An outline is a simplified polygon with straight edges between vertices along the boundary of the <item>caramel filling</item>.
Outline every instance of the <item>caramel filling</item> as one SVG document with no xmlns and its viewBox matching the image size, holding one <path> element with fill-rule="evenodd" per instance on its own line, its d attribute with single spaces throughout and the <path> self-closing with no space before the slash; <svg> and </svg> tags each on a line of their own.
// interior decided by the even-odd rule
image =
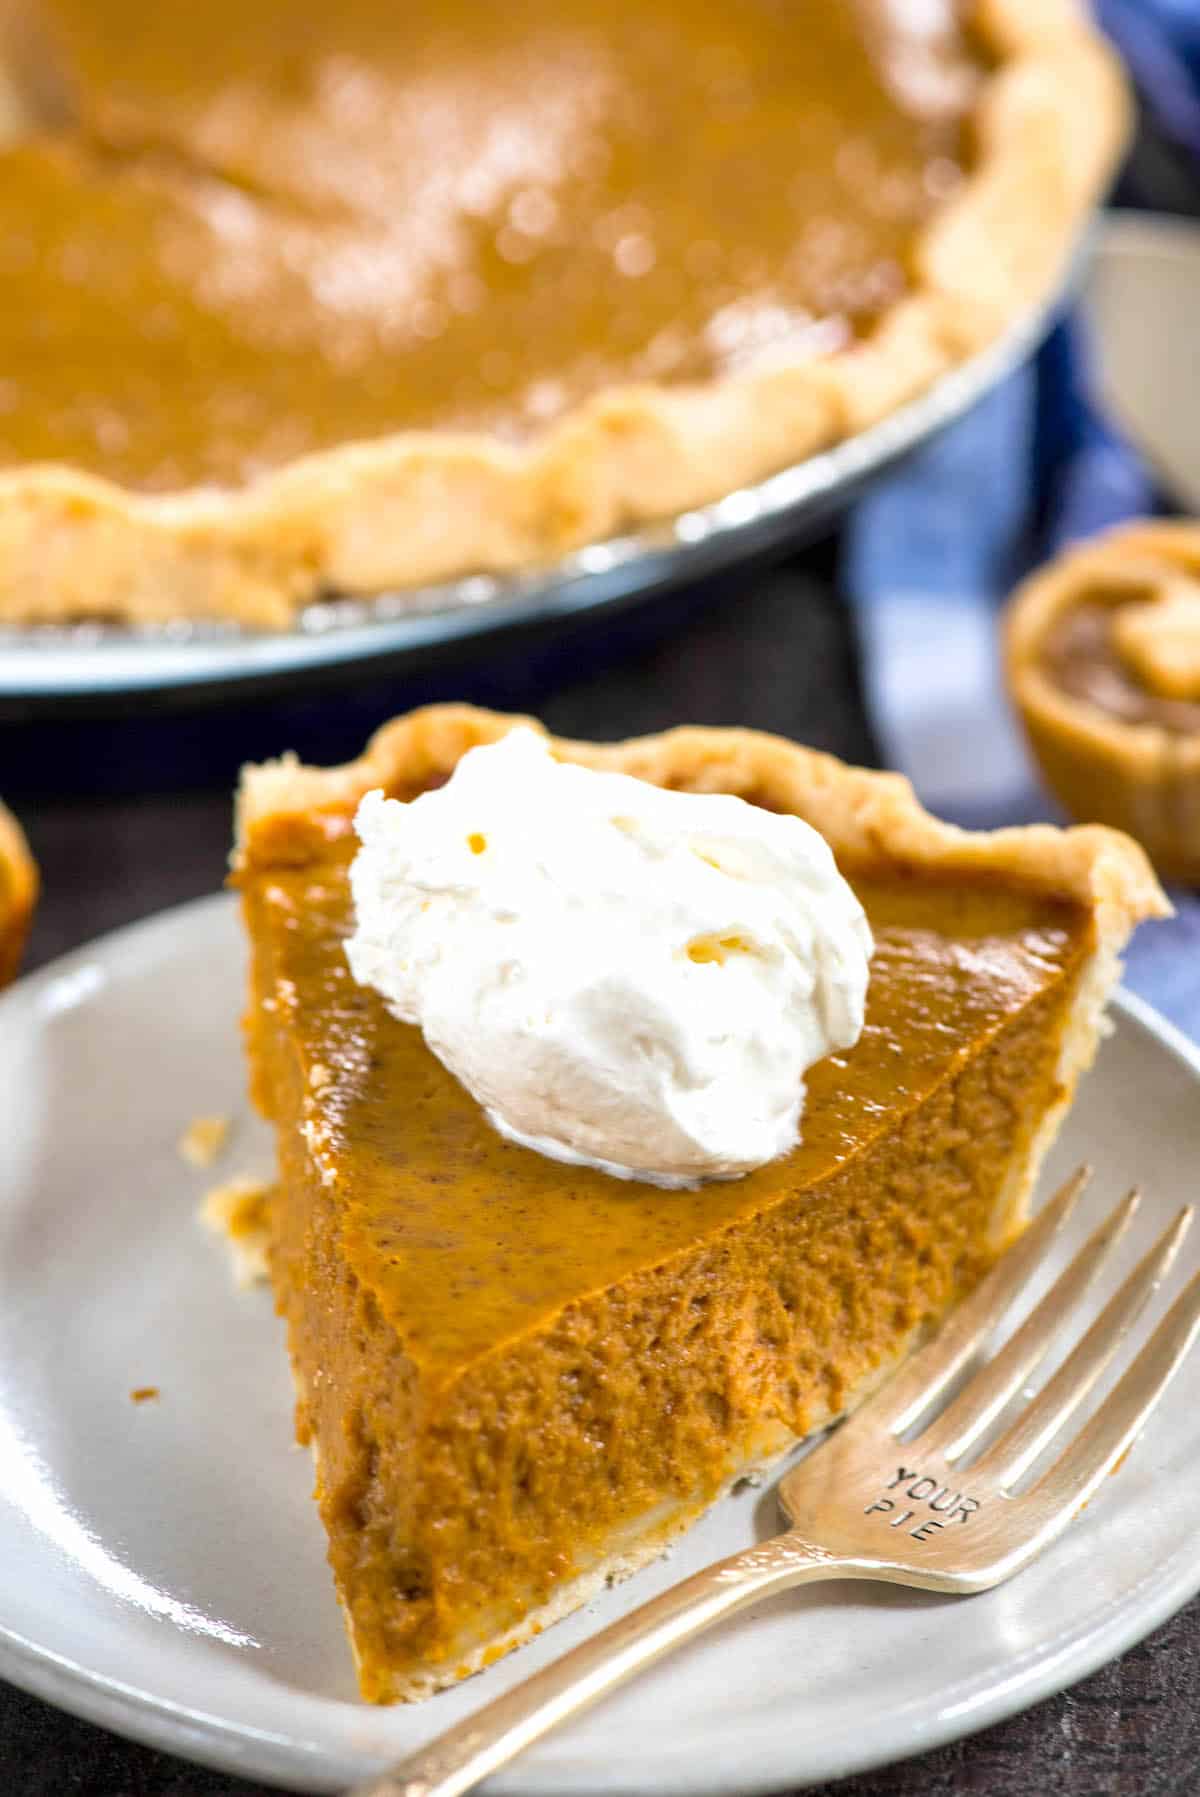
<svg viewBox="0 0 1200 1797">
<path fill-rule="evenodd" d="M 827 353 L 865 330 L 907 289 L 916 234 L 957 185 L 969 153 L 964 125 L 981 71 L 952 0 L 907 9 L 894 0 L 843 0 L 803 8 L 764 1 L 679 0 L 666 10 L 625 0 L 528 0 L 514 8 L 470 4 L 186 6 L 177 0 L 147 10 L 139 0 L 45 0 L 43 11 L 74 107 L 75 126 L 3 158 L 5 230 L 0 240 L 0 463 L 69 462 L 147 490 L 242 482 L 305 453 L 406 428 L 478 428 L 521 440 L 604 387 L 632 381 L 696 382 L 771 357 Z"/>
<path fill-rule="evenodd" d="M 1151 724 L 1177 735 L 1200 733 L 1200 590 L 1188 583 L 1185 589 L 1147 586 L 1134 598 L 1126 584 L 1107 592 L 1098 591 L 1064 611 L 1048 634 L 1042 652 L 1048 674 L 1064 692 L 1127 724 Z"/>
</svg>

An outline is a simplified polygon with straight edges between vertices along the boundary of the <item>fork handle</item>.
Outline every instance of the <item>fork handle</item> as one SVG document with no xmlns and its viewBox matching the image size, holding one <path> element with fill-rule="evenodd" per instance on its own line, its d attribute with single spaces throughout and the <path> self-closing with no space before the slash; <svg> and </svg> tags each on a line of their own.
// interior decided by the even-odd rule
<svg viewBox="0 0 1200 1797">
<path fill-rule="evenodd" d="M 763 1596 L 810 1581 L 863 1574 L 867 1569 L 852 1560 L 834 1556 L 792 1531 L 715 1563 L 621 1618 L 420 1749 L 374 1781 L 357 1788 L 351 1797 L 458 1797 L 509 1762 L 556 1726 L 582 1711 L 642 1669 L 734 1611 Z"/>
</svg>

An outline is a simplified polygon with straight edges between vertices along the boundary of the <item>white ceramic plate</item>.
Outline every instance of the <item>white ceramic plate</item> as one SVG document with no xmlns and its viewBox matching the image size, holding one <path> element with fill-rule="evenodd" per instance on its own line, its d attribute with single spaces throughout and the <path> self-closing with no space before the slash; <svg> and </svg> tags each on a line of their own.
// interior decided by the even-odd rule
<svg viewBox="0 0 1200 1797">
<path fill-rule="evenodd" d="M 40 972 L 0 998 L 0 1500 L 0 1673 L 103 1725 L 222 1767 L 304 1788 L 334 1788 L 402 1753 L 666 1584 L 777 1526 L 770 1492 L 746 1491 L 722 1504 L 675 1554 L 482 1676 L 420 1707 L 387 1711 L 358 1705 L 310 1489 L 309 1459 L 291 1444 L 291 1394 L 280 1331 L 265 1293 L 232 1290 L 224 1249 L 194 1219 L 197 1200 L 216 1174 L 268 1163 L 265 1136 L 246 1113 L 237 1029 L 243 960 L 231 901 L 220 896 L 118 933 Z M 965 1601 L 843 1583 L 774 1599 L 734 1619 L 546 1743 L 491 1788 L 534 1793 L 717 1793 L 791 1787 L 916 1752 L 996 1720 L 1081 1676 L 1146 1633 L 1200 1587 L 1200 1418 L 1194 1366 L 1179 1379 L 1136 1453 L 1054 1551 L 1008 1587 Z M 1125 1262 L 1194 1190 L 1200 1155 L 1200 1058 L 1150 1013 L 1127 1003 L 1076 1108 L 1051 1173 L 1087 1156 L 1099 1165 L 1089 1216 L 1136 1176 L 1146 1184 L 1146 1213 Z M 174 1150 L 179 1130 L 198 1112 L 232 1112 L 236 1133 L 221 1165 L 208 1175 L 187 1169 Z M 1200 1267 L 1200 1228 L 1185 1245 L 1178 1280 Z M 134 1405 L 131 1387 L 159 1386 L 158 1401 Z"/>
</svg>

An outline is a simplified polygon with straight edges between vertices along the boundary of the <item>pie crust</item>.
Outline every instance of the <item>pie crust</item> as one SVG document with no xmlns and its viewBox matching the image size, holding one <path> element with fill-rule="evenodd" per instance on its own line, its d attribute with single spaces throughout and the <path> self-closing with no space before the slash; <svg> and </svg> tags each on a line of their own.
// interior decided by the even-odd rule
<svg viewBox="0 0 1200 1797">
<path fill-rule="evenodd" d="M 15 976 L 24 947 L 38 891 L 38 872 L 21 827 L 8 809 L 0 803 L 0 986 L 5 985 Z"/>
<path fill-rule="evenodd" d="M 413 431 L 312 454 L 228 492 L 194 489 L 147 497 L 70 467 L 41 465 L 0 473 L 0 621 L 25 622 L 94 616 L 141 621 L 219 616 L 260 628 L 284 628 L 304 604 L 329 591 L 365 594 L 482 571 L 503 572 L 545 563 L 584 543 L 703 504 L 854 434 L 883 418 L 1054 293 L 1081 225 L 1109 177 L 1127 131 L 1127 98 L 1116 61 L 1073 0 L 977 0 L 971 26 L 991 66 L 970 121 L 974 155 L 966 180 L 917 239 L 910 288 L 868 336 L 833 354 L 687 386 L 638 384 L 602 391 L 523 448 L 481 435 Z"/>
<path fill-rule="evenodd" d="M 1094 596 L 1107 603 L 1142 602 L 1193 584 L 1200 598 L 1200 525 L 1189 522 L 1150 522 L 1124 526 L 1066 553 L 1022 584 L 1009 603 L 1005 627 L 1008 684 L 1036 759 L 1048 786 L 1072 816 L 1117 827 L 1140 841 L 1163 876 L 1200 883 L 1200 730 L 1167 728 L 1158 721 L 1129 721 L 1102 704 L 1065 689 L 1047 664 L 1047 645 L 1060 621 Z M 1200 643 L 1160 642 L 1155 656 L 1156 631 L 1165 638 L 1170 612 L 1138 603 L 1125 657 L 1130 666 L 1149 665 L 1157 672 L 1157 697 L 1178 702 L 1200 656 Z"/>
<path fill-rule="evenodd" d="M 797 1180 L 795 1202 L 816 1233 L 806 1247 L 758 1233 L 761 1219 L 798 1215 L 749 1193 L 744 1216 L 730 1187 L 682 1251 L 659 1246 L 626 1275 L 577 1260 L 588 1230 L 588 1196 L 555 1166 L 564 1220 L 533 1221 L 523 1173 L 516 1216 L 539 1266 L 547 1253 L 572 1296 L 524 1319 L 496 1311 L 469 1255 L 463 1284 L 455 1276 L 469 1180 L 504 1281 L 514 1280 L 500 1217 L 507 1155 L 530 1156 L 496 1141 L 496 1166 L 437 1160 L 434 1194 L 409 1182 L 425 1148 L 419 1117 L 438 1077 L 427 1051 L 417 1059 L 415 1122 L 391 1085 L 364 1108 L 395 1044 L 364 1021 L 363 996 L 348 986 L 309 1036 L 303 1028 L 306 989 L 322 1007 L 338 954 L 324 922 L 330 850 L 346 842 L 357 801 L 376 786 L 405 797 L 443 781 L 470 747 L 493 741 L 526 720 L 444 705 L 388 723 L 356 762 L 322 771 L 288 759 L 245 770 L 239 801 L 235 881 L 243 889 L 254 957 L 247 1038 L 256 1097 L 278 1130 L 281 1180 L 271 1203 L 268 1258 L 279 1307 L 287 1316 L 298 1395 L 298 1432 L 317 1454 L 317 1489 L 365 1697 L 416 1700 L 479 1669 L 653 1558 L 731 1484 L 762 1469 L 810 1429 L 861 1400 L 935 1314 L 945 1310 L 1021 1226 L 1037 1171 L 1095 1047 L 1122 945 L 1134 923 L 1169 909 L 1140 848 L 1109 829 L 1034 827 L 977 836 L 938 822 L 921 808 L 903 777 L 848 768 L 831 757 L 754 731 L 687 728 L 612 746 L 548 739 L 556 756 L 685 790 L 723 792 L 808 819 L 829 841 L 845 873 L 910 891 L 1016 895 L 1075 918 L 1072 957 L 1055 984 L 996 1033 L 967 1031 L 931 1098 L 880 1123 L 882 1149 L 849 1150 L 836 1177 Z M 552 1466 L 564 1358 L 590 1342 L 618 1438 L 642 1426 L 646 1380 L 622 1383 L 619 1369 L 641 1318 L 654 1332 L 643 1374 L 679 1380 L 675 1416 L 689 1417 L 690 1291 L 705 1290 L 719 1311 L 701 1377 L 720 1383 L 734 1362 L 753 1381 L 765 1338 L 737 1307 L 770 1302 L 783 1266 L 797 1283 L 789 1304 L 802 1324 L 780 1352 L 793 1373 L 824 1352 L 813 1324 L 827 1277 L 853 1308 L 836 1323 L 831 1385 L 809 1372 L 800 1411 L 784 1414 L 756 1398 L 735 1427 L 714 1396 L 715 1451 L 679 1467 L 678 1483 L 596 1531 L 594 1517 L 621 1477 L 611 1463 L 587 1503 L 577 1490 L 564 1514 L 577 1519 L 565 1553 L 554 1536 L 539 1567 L 539 1480 L 512 1547 L 492 1535 L 517 1499 L 488 1482 L 511 1474 L 514 1455 Z M 352 1164 L 357 1129 L 384 1152 L 392 1231 L 382 1267 L 409 1267 L 402 1220 L 411 1205 L 417 1240 L 435 1232 L 413 1275 L 457 1330 L 446 1353 L 428 1346 L 420 1305 L 407 1310 L 362 1254 L 364 1189 Z M 895 1255 L 950 1256 L 961 1282 L 906 1301 Z M 846 1222 L 869 1231 L 870 1257 L 844 1264 Z M 431 1516 L 446 1583 L 421 1581 Z M 334 947 L 303 974 L 302 931 Z M 967 983 L 991 980 L 962 931 Z M 447 1446 L 461 1415 L 467 1448 L 461 1476 Z M 892 1219 L 866 1216 L 884 1190 L 895 1200 Z M 990 1145 L 982 1177 L 964 1172 L 985 1137 Z M 536 1376 L 550 1408 L 542 1416 L 525 1388 Z M 389 1394 L 413 1392 L 414 1424 Z M 340 1056 L 348 1084 L 330 1082 Z M 872 1304 L 889 1319 L 875 1334 Z M 742 1240 L 746 1262 L 727 1260 Z"/>
<path fill-rule="evenodd" d="M 531 728 L 545 737 L 557 758 L 596 770 L 621 772 L 661 786 L 735 796 L 804 818 L 826 839 L 840 865 L 858 873 L 904 869 L 915 875 L 980 876 L 1095 908 L 1102 947 L 1115 953 L 1137 922 L 1171 912 L 1143 852 L 1122 833 L 1095 824 L 1065 831 L 1046 824 L 973 833 L 943 822 L 924 809 L 904 775 L 850 766 L 830 755 L 757 730 L 687 726 L 610 745 L 552 737 L 536 719 L 448 704 L 425 707 L 393 720 L 374 733 L 362 757 L 336 768 L 310 768 L 291 756 L 244 768 L 238 796 L 235 870 L 302 853 L 306 833 L 340 827 L 369 790 L 422 789 L 442 783 L 471 748 L 497 741 L 516 727 Z"/>
</svg>

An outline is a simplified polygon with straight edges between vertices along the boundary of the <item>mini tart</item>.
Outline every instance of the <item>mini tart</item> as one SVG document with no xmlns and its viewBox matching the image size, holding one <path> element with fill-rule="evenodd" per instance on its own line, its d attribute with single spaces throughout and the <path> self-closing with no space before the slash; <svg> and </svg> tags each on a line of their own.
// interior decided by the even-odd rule
<svg viewBox="0 0 1200 1797">
<path fill-rule="evenodd" d="M 1094 1049 L 1122 944 L 1134 923 L 1168 908 L 1140 848 L 1107 829 L 1030 828 L 977 836 L 940 824 L 921 809 L 907 783 L 752 731 L 688 729 L 608 747 L 549 739 L 559 758 L 683 790 L 726 793 L 806 819 L 824 835 L 867 909 L 876 942 L 861 1041 L 810 1070 L 799 1147 L 742 1179 L 678 1193 L 551 1161 L 502 1139 L 414 1030 L 351 979 L 341 945 L 352 923 L 347 877 L 356 804 L 372 788 L 406 800 L 447 780 L 463 753 L 526 721 L 449 706 L 395 720 L 350 765 L 320 771 L 287 759 L 244 774 L 235 869 L 252 956 L 246 1039 L 254 1098 L 277 1132 L 279 1178 L 268 1208 L 268 1264 L 296 1375 L 298 1435 L 316 1454 L 318 1499 L 364 1696 L 377 1701 L 419 1698 L 482 1667 L 656 1555 L 729 1487 L 853 1404 L 975 1284 L 1024 1221 L 1033 1180 Z"/>
<path fill-rule="evenodd" d="M 1200 883 L 1200 524 L 1140 523 L 1113 532 L 1069 552 L 1034 575 L 1014 594 L 1006 614 L 1005 637 L 1009 687 L 1046 783 L 1073 817 L 1120 827 L 1142 843 L 1164 877 Z"/>
<path fill-rule="evenodd" d="M 21 827 L 8 809 L 0 803 L 0 986 L 7 984 L 16 974 L 25 943 L 38 891 L 38 872 Z"/>
<path fill-rule="evenodd" d="M 1115 61 L 1073 0 L 950 0 L 911 25 L 899 9 L 834 0 L 795 29 L 763 0 L 725 14 L 681 1 L 667 28 L 632 0 L 531 0 L 514 21 L 460 3 L 423 12 L 360 1 L 344 11 L 293 0 L 202 9 L 169 0 L 149 13 L 133 0 L 29 0 L 48 54 L 35 56 L 22 29 L 0 118 L 18 102 L 55 127 L 22 138 L 0 168 L 6 427 L 0 447 L 0 619 L 221 617 L 284 628 L 300 606 L 330 590 L 360 593 L 544 563 L 583 543 L 713 500 L 879 421 L 1055 292 L 1079 227 L 1109 177 L 1126 132 L 1126 93 Z M 932 30 L 936 104 L 904 92 L 912 29 Z M 549 172 L 505 174 L 532 129 Z M 447 173 L 471 186 L 459 212 L 437 212 Z M 432 156 L 423 108 L 454 98 Z M 426 68 L 453 26 L 459 48 Z M 497 130 L 474 146 L 479 119 Z"/>
</svg>

